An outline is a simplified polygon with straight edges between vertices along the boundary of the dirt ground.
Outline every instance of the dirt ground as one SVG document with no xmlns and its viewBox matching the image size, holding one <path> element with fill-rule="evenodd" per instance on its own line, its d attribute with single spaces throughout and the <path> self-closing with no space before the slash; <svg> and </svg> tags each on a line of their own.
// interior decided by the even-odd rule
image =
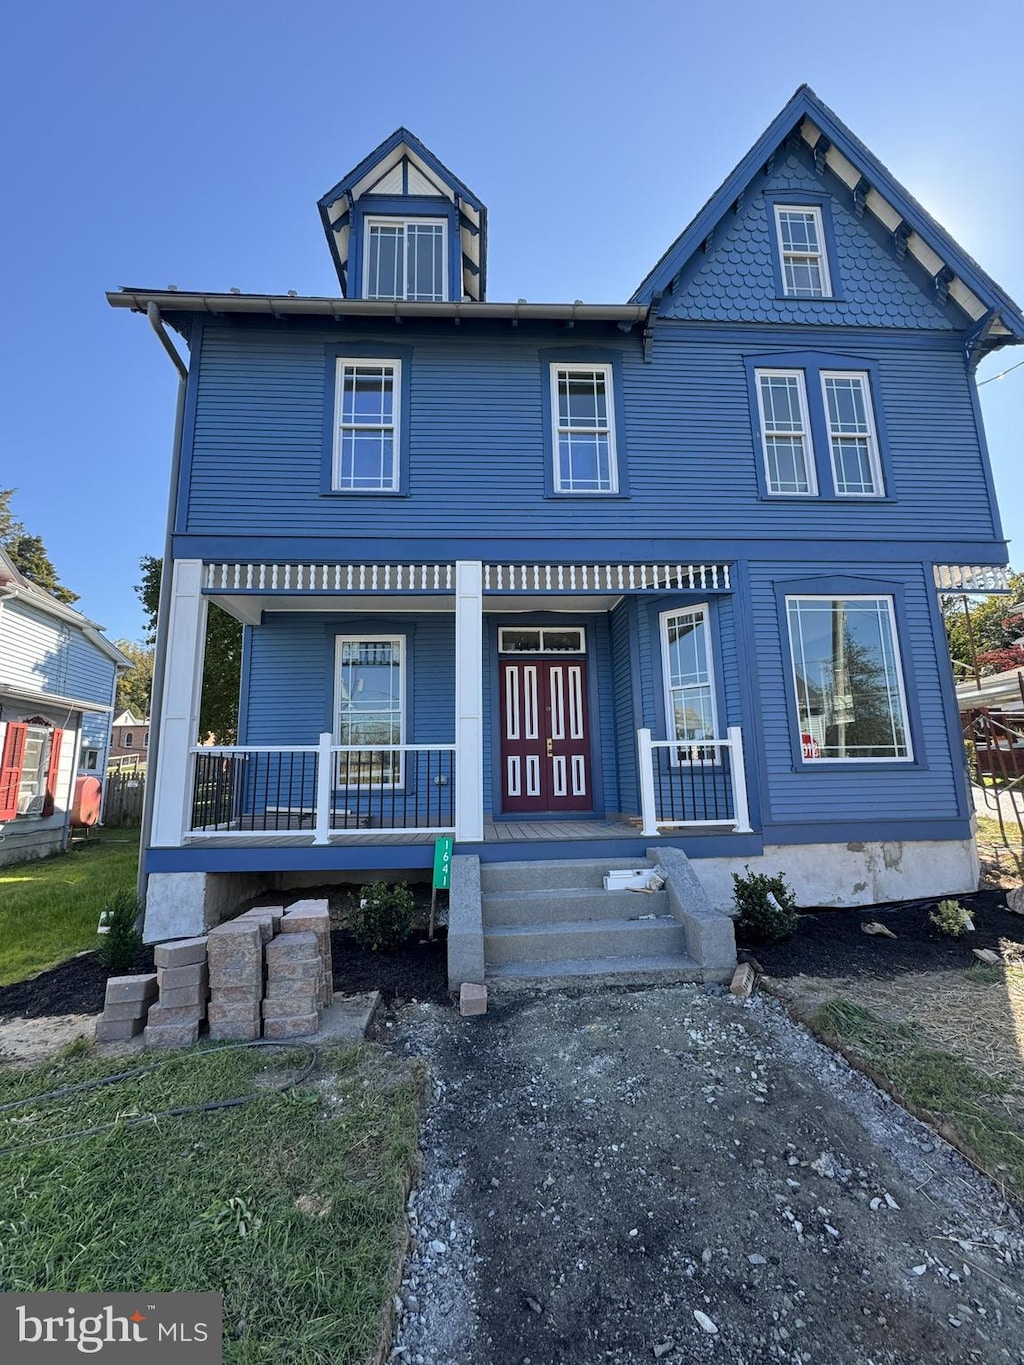
<svg viewBox="0 0 1024 1365">
<path fill-rule="evenodd" d="M 763 996 L 739 1002 L 715 987 L 520 993 L 498 998 L 485 1018 L 465 1019 L 430 1005 L 407 1007 L 393 1016 L 393 1046 L 428 1058 L 435 1087 L 423 1134 L 424 1172 L 410 1205 L 414 1241 L 396 1302 L 397 1330 L 392 1358 L 416 1365 L 631 1365 L 716 1360 L 741 1365 L 778 1361 L 805 1365 L 907 1365 L 1024 1360 L 1024 1229 L 1015 1211 L 948 1146 L 790 1020 L 780 1004 Z"/>
</svg>

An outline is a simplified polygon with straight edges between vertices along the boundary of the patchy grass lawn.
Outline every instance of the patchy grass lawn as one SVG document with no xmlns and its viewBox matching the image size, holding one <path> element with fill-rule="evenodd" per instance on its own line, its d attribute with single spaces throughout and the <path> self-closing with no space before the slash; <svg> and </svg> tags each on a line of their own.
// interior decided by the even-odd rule
<svg viewBox="0 0 1024 1365">
<path fill-rule="evenodd" d="M 417 1160 L 418 1077 L 375 1048 L 323 1050 L 310 1080 L 290 1092 L 275 1089 L 307 1066 L 312 1050 L 221 1046 L 173 1054 L 146 1075 L 4 1110 L 10 1102 L 126 1071 L 132 1063 L 95 1060 L 85 1050 L 31 1071 L 0 1071 L 0 1282 L 10 1291 L 216 1291 L 224 1293 L 224 1360 L 231 1365 L 358 1365 L 378 1347 L 404 1242 L 404 1200 Z M 254 1093 L 251 1104 L 130 1125 L 132 1117 Z M 110 1131 L 82 1133 L 112 1123 Z"/>
<path fill-rule="evenodd" d="M 820 1007 L 810 1021 L 825 1038 L 841 1045 L 849 1058 L 889 1087 L 899 1101 L 930 1123 L 994 1179 L 1008 1197 L 1024 1204 L 1024 1093 L 1019 1082 L 1019 1060 L 1014 1080 L 960 1052 L 934 1046 L 918 1025 L 886 1019 L 851 999 L 833 998 Z M 1003 983 L 970 970 L 972 986 L 989 991 L 1001 990 Z"/>
<path fill-rule="evenodd" d="M 108 830 L 75 845 L 71 851 L 54 857 L 0 868 L 0 986 L 28 978 L 81 951 L 96 947 L 98 915 L 112 893 L 122 889 L 134 890 L 137 874 L 139 847 L 137 830 Z"/>
</svg>

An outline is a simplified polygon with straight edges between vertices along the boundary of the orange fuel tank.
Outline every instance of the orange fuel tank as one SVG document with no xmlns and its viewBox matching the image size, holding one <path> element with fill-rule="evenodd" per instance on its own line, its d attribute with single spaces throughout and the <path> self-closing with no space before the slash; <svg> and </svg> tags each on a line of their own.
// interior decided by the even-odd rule
<svg viewBox="0 0 1024 1365">
<path fill-rule="evenodd" d="M 99 779 L 92 776 L 80 776 L 76 780 L 71 818 L 71 828 L 88 828 L 96 825 L 99 820 L 101 807 L 102 787 Z"/>
</svg>

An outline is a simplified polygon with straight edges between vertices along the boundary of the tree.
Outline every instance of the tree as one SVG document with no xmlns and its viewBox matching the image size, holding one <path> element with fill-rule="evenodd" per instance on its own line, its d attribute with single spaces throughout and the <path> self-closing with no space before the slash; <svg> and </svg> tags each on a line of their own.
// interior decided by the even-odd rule
<svg viewBox="0 0 1024 1365">
<path fill-rule="evenodd" d="M 1009 580 L 1009 593 L 991 595 L 979 602 L 971 602 L 965 611 L 965 600 L 962 595 L 946 597 L 943 604 L 943 613 L 951 655 L 958 681 L 974 677 L 974 658 L 971 645 L 972 634 L 980 674 L 984 676 L 1014 668 L 1024 668 L 1024 647 L 1020 642 L 1024 637 L 1024 611 L 1011 611 L 1011 607 L 1024 606 L 1024 573 L 1011 572 Z"/>
<path fill-rule="evenodd" d="M 237 734 L 238 711 L 241 671 L 242 625 L 212 602 L 208 612 L 199 726 L 200 736 L 210 735 L 218 744 L 234 744 Z M 155 639 L 163 560 L 147 555 L 140 559 L 142 578 L 135 590 L 147 615 L 151 644 Z"/>
<path fill-rule="evenodd" d="M 78 595 L 61 584 L 55 568 L 40 537 L 30 535 L 23 524 L 14 515 L 11 509 L 11 501 L 16 489 L 0 489 L 0 544 L 24 577 L 59 601 L 69 605 L 78 600 Z"/>
<path fill-rule="evenodd" d="M 118 712 L 129 710 L 139 719 L 147 719 L 150 714 L 154 658 L 154 650 L 152 644 L 142 644 L 126 640 L 114 641 L 116 647 L 131 660 L 132 667 L 118 676 L 116 706 Z"/>
</svg>

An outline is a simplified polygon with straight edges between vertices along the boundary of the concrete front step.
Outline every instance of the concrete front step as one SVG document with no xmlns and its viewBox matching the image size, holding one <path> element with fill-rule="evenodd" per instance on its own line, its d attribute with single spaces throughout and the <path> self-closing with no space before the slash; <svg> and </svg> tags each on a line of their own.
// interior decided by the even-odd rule
<svg viewBox="0 0 1024 1365">
<path fill-rule="evenodd" d="M 523 862 L 481 863 L 480 872 L 481 891 L 485 894 L 492 892 L 510 892 L 543 891 L 569 888 L 603 890 L 603 878 L 612 868 L 646 868 L 652 865 L 648 858 L 606 858 L 601 859 L 541 860 Z"/>
<path fill-rule="evenodd" d="M 704 980 L 704 968 L 684 954 L 652 954 L 647 955 L 576 959 L 520 961 L 498 963 L 488 967 L 488 982 L 494 984 L 548 980 L 564 981 L 572 978 L 623 977 L 634 983 Z"/>
<path fill-rule="evenodd" d="M 654 920 L 640 921 L 630 919 L 561 921 L 550 924 L 535 922 L 523 925 L 493 926 L 484 930 L 484 952 L 488 969 L 494 964 L 522 961 L 549 961 L 659 955 L 685 955 L 686 941 L 684 927 L 672 916 L 662 916 Z"/>
<path fill-rule="evenodd" d="M 492 927 L 586 920 L 635 920 L 648 916 L 669 916 L 670 912 L 667 892 L 604 891 L 591 889 L 556 888 L 543 890 L 484 893 L 482 897 L 482 913 L 485 932 Z"/>
</svg>

